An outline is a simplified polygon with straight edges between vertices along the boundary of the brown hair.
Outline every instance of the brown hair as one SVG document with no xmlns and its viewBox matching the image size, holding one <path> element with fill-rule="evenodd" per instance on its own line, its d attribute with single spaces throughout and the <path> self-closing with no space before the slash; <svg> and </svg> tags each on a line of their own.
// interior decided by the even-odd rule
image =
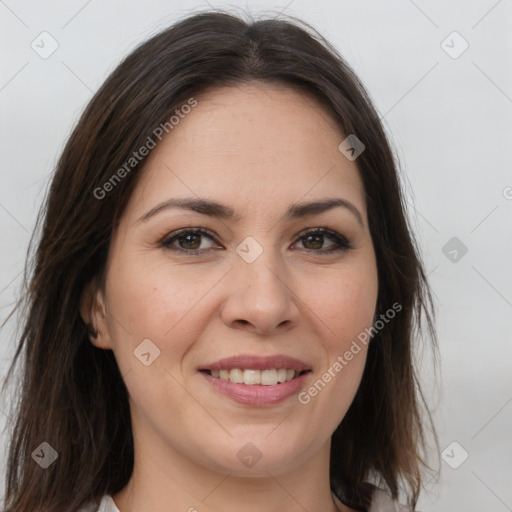
<svg viewBox="0 0 512 512">
<path fill-rule="evenodd" d="M 384 486 L 395 499 L 403 494 L 413 508 L 419 496 L 425 464 L 425 429 L 420 408 L 424 405 L 413 360 L 413 346 L 421 331 L 421 316 L 425 315 L 434 353 L 437 346 L 432 298 L 416 245 L 405 215 L 406 207 L 393 154 L 380 120 L 363 85 L 337 51 L 311 27 L 302 21 L 273 18 L 247 22 L 226 12 L 211 11 L 191 15 L 141 44 L 117 66 L 92 98 L 73 131 L 58 162 L 49 193 L 38 217 L 38 227 L 44 221 L 32 269 L 26 260 L 24 299 L 14 309 L 24 306 L 23 328 L 4 388 L 21 354 L 23 362 L 19 392 L 14 396 L 4 512 L 44 511 L 49 512 L 73 512 L 125 487 L 131 475 L 134 458 L 128 394 L 112 352 L 92 346 L 78 308 L 87 283 L 103 281 L 110 239 L 139 177 L 145 158 L 124 175 L 105 199 L 98 199 L 96 190 L 101 187 L 179 106 L 211 87 L 236 85 L 258 81 L 295 87 L 325 104 L 345 135 L 355 134 L 367 148 L 356 160 L 365 187 L 369 224 L 377 259 L 379 286 L 376 318 L 397 302 L 403 309 L 369 344 L 366 366 L 359 389 L 343 421 L 333 433 L 330 462 L 331 489 L 347 504 L 363 511 L 371 501 L 373 485 Z M 58 452 L 57 462 L 43 470 L 30 455 L 44 440 Z"/>
</svg>

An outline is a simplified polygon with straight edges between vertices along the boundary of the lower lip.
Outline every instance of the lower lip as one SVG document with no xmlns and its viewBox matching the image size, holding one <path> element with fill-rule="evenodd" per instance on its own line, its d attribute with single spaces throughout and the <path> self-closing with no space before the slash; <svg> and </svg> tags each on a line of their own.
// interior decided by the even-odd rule
<svg viewBox="0 0 512 512">
<path fill-rule="evenodd" d="M 205 372 L 200 372 L 212 385 L 216 390 L 225 395 L 242 404 L 252 406 L 262 406 L 269 405 L 281 402 L 299 392 L 304 385 L 306 378 L 311 372 L 306 372 L 294 379 L 277 385 L 249 385 L 233 383 L 231 381 L 213 377 Z"/>
</svg>

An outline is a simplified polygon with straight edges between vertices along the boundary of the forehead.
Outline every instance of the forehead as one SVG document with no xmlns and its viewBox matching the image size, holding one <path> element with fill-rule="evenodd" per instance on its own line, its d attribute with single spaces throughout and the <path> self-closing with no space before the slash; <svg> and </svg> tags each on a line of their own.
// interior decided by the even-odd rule
<svg viewBox="0 0 512 512">
<path fill-rule="evenodd" d="M 356 163 L 347 159 L 337 148 L 345 136 L 327 109 L 308 94 L 283 86 L 263 84 L 240 85 L 242 86 L 217 88 L 195 97 L 197 104 L 188 114 L 182 115 L 179 121 L 150 154 L 145 164 L 143 173 L 134 194 L 136 213 L 174 195 L 207 197 L 231 205 L 239 213 L 243 210 L 256 211 L 274 209 L 283 201 L 283 210 L 291 203 L 301 199 L 310 200 L 339 193 L 364 211 L 364 190 Z"/>
</svg>

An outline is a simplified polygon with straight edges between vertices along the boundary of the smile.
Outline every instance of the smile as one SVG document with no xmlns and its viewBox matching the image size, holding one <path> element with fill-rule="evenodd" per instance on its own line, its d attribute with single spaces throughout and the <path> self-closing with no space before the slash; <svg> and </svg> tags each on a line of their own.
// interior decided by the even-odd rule
<svg viewBox="0 0 512 512">
<path fill-rule="evenodd" d="M 268 386 L 276 385 L 293 380 L 309 370 L 304 371 L 284 368 L 274 369 L 246 369 L 235 368 L 228 370 L 203 370 L 214 378 L 229 381 L 236 384 L 243 384 L 251 386 L 257 385 Z"/>
<path fill-rule="evenodd" d="M 295 370 L 286 370 L 286 380 L 279 382 L 278 377 L 279 369 L 259 370 L 244 369 L 242 374 L 244 379 L 246 374 L 248 383 L 231 381 L 231 372 L 234 379 L 240 379 L 241 369 L 223 370 L 213 370 L 209 371 L 203 369 L 197 373 L 203 376 L 215 392 L 243 405 L 253 407 L 263 407 L 275 405 L 296 395 L 306 386 L 306 379 L 312 374 L 311 370 L 304 370 L 297 375 Z M 281 370 L 281 378 L 285 374 Z M 219 373 L 218 377 L 211 375 Z M 287 379 L 290 374 L 290 380 Z"/>
</svg>

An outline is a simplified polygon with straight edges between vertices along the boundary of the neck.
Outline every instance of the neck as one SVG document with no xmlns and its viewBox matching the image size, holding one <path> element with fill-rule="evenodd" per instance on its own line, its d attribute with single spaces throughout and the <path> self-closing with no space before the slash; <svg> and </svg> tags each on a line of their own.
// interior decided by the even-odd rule
<svg viewBox="0 0 512 512">
<path fill-rule="evenodd" d="M 120 512 L 172 512 L 176 511 L 201 512 L 262 512 L 304 512 L 304 510 L 321 510 L 327 512 L 351 512 L 349 508 L 344 505 L 331 493 L 329 481 L 329 465 L 330 443 L 328 443 L 311 457 L 295 461 L 288 470 L 279 472 L 264 467 L 252 476 L 238 475 L 232 471 L 220 471 L 208 468 L 166 445 L 162 446 L 157 443 L 147 443 L 148 436 L 141 436 L 146 440 L 144 447 L 135 445 L 135 457 L 133 473 L 126 487 L 112 497 Z"/>
</svg>

